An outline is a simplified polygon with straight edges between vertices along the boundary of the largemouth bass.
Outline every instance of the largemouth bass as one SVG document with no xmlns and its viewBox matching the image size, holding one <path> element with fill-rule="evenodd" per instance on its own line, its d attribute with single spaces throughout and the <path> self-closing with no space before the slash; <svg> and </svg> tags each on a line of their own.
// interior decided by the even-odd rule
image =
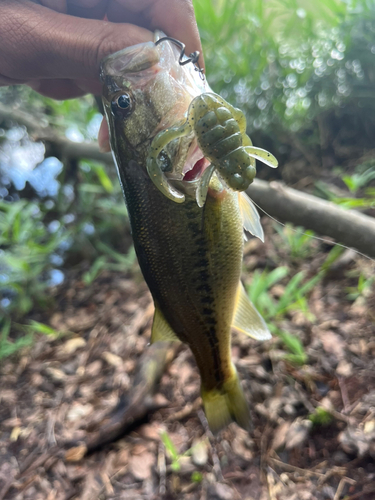
<svg viewBox="0 0 375 500">
<path fill-rule="evenodd" d="M 151 341 L 168 340 L 179 340 L 187 344 L 192 351 L 201 374 L 201 393 L 207 420 L 212 431 L 216 432 L 233 420 L 247 430 L 250 423 L 249 409 L 240 384 L 236 369 L 231 359 L 231 327 L 241 331 L 258 340 L 270 339 L 270 333 L 264 321 L 249 300 L 240 281 L 244 239 L 243 226 L 259 237 L 263 236 L 257 212 L 245 194 L 229 189 L 215 171 L 211 171 L 203 204 L 197 203 L 197 192 L 201 185 L 201 179 L 210 164 L 203 154 L 193 130 L 168 138 L 158 153 L 158 167 L 162 173 L 165 190 L 151 179 L 147 166 L 151 156 L 153 139 L 172 127 L 176 130 L 185 123 L 192 100 L 206 93 L 212 93 L 207 84 L 200 79 L 192 64 L 178 65 L 179 53 L 172 43 L 166 41 L 157 45 L 151 42 L 134 46 L 107 57 L 102 63 L 103 101 L 110 132 L 111 145 L 128 210 L 135 249 L 142 272 L 151 292 L 155 306 Z M 177 200 L 165 194 L 170 189 L 184 200 Z"/>
</svg>

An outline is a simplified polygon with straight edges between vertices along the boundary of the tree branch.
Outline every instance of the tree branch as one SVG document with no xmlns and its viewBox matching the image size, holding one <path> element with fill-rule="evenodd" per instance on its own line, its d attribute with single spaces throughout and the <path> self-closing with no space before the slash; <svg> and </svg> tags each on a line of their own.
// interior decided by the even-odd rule
<svg viewBox="0 0 375 500">
<path fill-rule="evenodd" d="M 31 138 L 37 141 L 42 141 L 45 143 L 47 156 L 55 156 L 62 160 L 77 160 L 86 158 L 108 164 L 113 164 L 112 155 L 109 153 L 101 153 L 96 142 L 87 142 L 77 143 L 63 137 L 51 128 L 51 126 L 26 112 L 22 110 L 6 106 L 0 103 L 0 122 L 13 122 L 26 127 Z"/>
<path fill-rule="evenodd" d="M 345 210 L 331 202 L 326 201 L 305 193 L 284 186 L 276 182 L 270 183 L 256 179 L 247 192 L 252 199 L 263 209 L 273 217 L 284 222 L 289 222 L 312 230 L 321 235 L 326 235 L 347 246 L 352 247 L 369 256 L 375 258 L 375 219 L 371 217 L 352 210 Z"/>
</svg>

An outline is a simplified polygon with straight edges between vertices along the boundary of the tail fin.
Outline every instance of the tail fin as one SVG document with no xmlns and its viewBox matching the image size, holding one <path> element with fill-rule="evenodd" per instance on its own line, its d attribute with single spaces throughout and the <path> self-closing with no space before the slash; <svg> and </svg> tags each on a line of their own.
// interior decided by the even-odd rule
<svg viewBox="0 0 375 500">
<path fill-rule="evenodd" d="M 202 386 L 201 394 L 207 420 L 210 428 L 213 433 L 217 433 L 232 421 L 235 421 L 239 426 L 248 431 L 250 430 L 251 424 L 249 408 L 246 400 L 236 371 L 235 370 L 233 376 L 225 382 L 220 390 L 216 389 L 206 391 Z"/>
</svg>

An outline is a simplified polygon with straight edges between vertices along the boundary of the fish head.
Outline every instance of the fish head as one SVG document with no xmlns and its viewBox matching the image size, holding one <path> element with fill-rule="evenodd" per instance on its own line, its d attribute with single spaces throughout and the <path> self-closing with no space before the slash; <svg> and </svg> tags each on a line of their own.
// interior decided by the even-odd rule
<svg viewBox="0 0 375 500">
<path fill-rule="evenodd" d="M 208 84 L 202 80 L 192 63 L 179 65 L 180 50 L 172 41 L 163 41 L 158 44 L 151 42 L 139 44 L 122 50 L 105 58 L 101 65 L 101 77 L 103 84 L 103 101 L 105 112 L 109 126 L 111 146 L 119 169 L 124 168 L 129 160 L 136 160 L 140 168 L 144 168 L 152 140 L 160 132 L 168 128 L 182 125 L 186 120 L 190 103 L 196 96 L 208 91 Z M 164 170 L 171 179 L 182 180 L 186 172 L 204 157 L 199 151 L 193 131 L 186 136 L 172 140 L 163 150 L 160 158 Z M 155 41 L 164 36 L 163 32 L 155 32 Z"/>
</svg>

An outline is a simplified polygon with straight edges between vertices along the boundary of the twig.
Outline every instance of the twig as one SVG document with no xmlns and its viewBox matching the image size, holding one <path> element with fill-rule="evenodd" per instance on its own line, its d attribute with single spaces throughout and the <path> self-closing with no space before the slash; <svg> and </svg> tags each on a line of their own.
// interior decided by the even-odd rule
<svg viewBox="0 0 375 500">
<path fill-rule="evenodd" d="M 343 403 L 344 407 L 343 412 L 345 415 L 349 413 L 350 403 L 348 395 L 348 392 L 344 381 L 342 377 L 338 376 L 337 378 L 340 390 Z"/>
<path fill-rule="evenodd" d="M 38 120 L 33 116 L 21 110 L 6 106 L 0 103 L 0 121 L 9 120 L 14 121 L 21 125 L 25 126 L 34 140 L 40 140 L 45 142 L 48 155 L 53 155 L 61 159 L 79 159 L 84 158 L 91 159 L 102 162 L 106 164 L 112 164 L 113 160 L 110 153 L 104 153 L 100 152 L 97 143 L 78 143 L 68 140 L 57 132 L 53 130 L 49 124 L 43 125 L 40 119 Z"/>
<path fill-rule="evenodd" d="M 346 477 L 343 477 L 340 481 L 334 497 L 333 500 L 340 500 L 340 497 L 343 491 L 344 487 L 346 483 L 355 484 L 355 481 L 350 479 Z"/>
<path fill-rule="evenodd" d="M 316 471 L 303 469 L 283 462 L 279 460 L 269 457 L 268 456 L 267 461 L 267 462 L 271 462 L 272 465 L 277 466 L 283 469 L 288 472 L 297 472 L 303 476 L 309 476 L 324 477 L 325 475 Z"/>
<path fill-rule="evenodd" d="M 331 408 L 326 407 L 324 406 L 325 411 L 327 411 L 330 415 L 336 419 L 344 422 L 349 425 L 352 425 L 355 421 L 354 417 L 349 417 Z M 321 406 L 320 402 L 313 400 L 311 400 L 315 407 L 317 407 Z"/>
<path fill-rule="evenodd" d="M 162 499 L 164 497 L 166 493 L 166 468 L 165 453 L 165 449 L 162 443 L 163 442 L 159 442 L 158 453 L 158 459 L 157 464 L 158 462 L 159 482 L 159 493 Z"/>
<path fill-rule="evenodd" d="M 13 477 L 9 477 L 5 484 L 0 492 L 0 500 L 3 500 L 10 489 L 12 485 L 15 478 Z"/>
</svg>

